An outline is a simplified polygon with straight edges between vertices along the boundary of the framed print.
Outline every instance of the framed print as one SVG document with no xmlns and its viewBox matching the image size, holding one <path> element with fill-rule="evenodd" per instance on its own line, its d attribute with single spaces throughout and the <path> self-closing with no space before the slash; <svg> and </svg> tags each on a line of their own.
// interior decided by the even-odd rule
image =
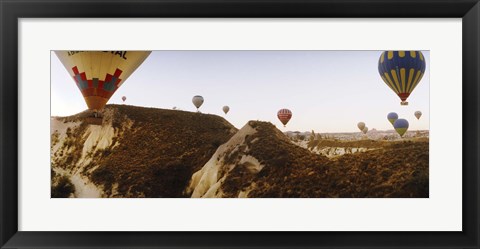
<svg viewBox="0 0 480 249">
<path fill-rule="evenodd" d="M 234 198 L 429 198 L 429 193 L 429 51 L 304 51 L 232 50 L 204 51 L 200 50 L 110 51 L 56 51 L 52 53 L 51 76 L 51 198 L 178 198 L 193 197 Z M 378 77 L 377 64 L 385 83 L 373 85 L 362 83 Z M 361 71 L 353 78 L 348 74 L 342 74 L 341 67 Z M 87 104 L 88 110 L 73 110 L 75 103 Z M 195 77 L 178 80 L 178 71 Z M 334 76 L 341 93 L 328 83 Z M 347 99 L 357 103 L 357 107 L 341 105 Z M 389 108 L 398 112 L 390 112 L 386 119 L 380 113 Z M 160 75 L 149 68 L 166 68 Z M 152 84 L 151 79 L 172 83 Z M 143 89 L 149 89 L 157 94 L 146 95 Z M 392 73 L 397 64 L 406 67 Z M 364 109 L 362 115 L 354 115 L 355 110 Z M 312 101 L 326 104 L 312 107 Z M 351 119 L 345 117 L 348 110 L 352 110 Z M 64 84 L 72 80 L 78 87 Z M 210 80 L 213 74 L 222 80 Z M 145 106 L 161 106 L 164 108 L 145 108 Z M 170 96 L 158 97 L 168 91 Z M 291 86 L 292 76 L 297 84 Z M 80 100 L 72 101 L 77 94 Z M 328 68 L 336 73 L 326 73 Z M 255 100 L 248 104 L 246 98 Z M 183 66 L 171 68 L 171 64 Z M 314 74 L 310 68 L 318 68 Z M 365 94 L 357 94 L 365 88 Z M 158 151 L 166 151 L 155 157 Z M 270 65 L 263 70 L 261 65 Z M 196 91 L 203 95 L 192 95 Z M 330 96 L 323 94 L 331 91 Z"/>
<path fill-rule="evenodd" d="M 186 248 L 234 247 L 351 248 L 389 247 L 408 248 L 478 248 L 478 129 L 479 1 L 304 1 L 143 1 L 2 1 L 1 72 L 1 205 L 0 248 Z"/>
</svg>

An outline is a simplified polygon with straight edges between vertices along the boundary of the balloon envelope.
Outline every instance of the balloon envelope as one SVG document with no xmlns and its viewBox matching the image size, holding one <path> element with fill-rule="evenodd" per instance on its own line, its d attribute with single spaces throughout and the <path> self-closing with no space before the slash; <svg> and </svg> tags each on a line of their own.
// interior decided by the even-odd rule
<svg viewBox="0 0 480 249">
<path fill-rule="evenodd" d="M 197 95 L 192 98 L 192 102 L 195 106 L 197 109 L 201 107 L 200 106 L 204 103 L 204 98 L 201 96 Z"/>
<path fill-rule="evenodd" d="M 126 100 L 126 96 L 122 96 L 122 101 L 125 102 Z"/>
<path fill-rule="evenodd" d="M 394 122 L 394 127 L 397 132 L 402 138 L 404 134 L 405 134 L 408 129 L 409 125 L 408 121 L 404 119 L 399 119 Z"/>
<path fill-rule="evenodd" d="M 364 122 L 360 122 L 357 124 L 357 128 L 358 127 L 360 131 L 364 131 L 363 130 L 365 127 L 365 123 Z"/>
<path fill-rule="evenodd" d="M 387 117 L 387 118 L 392 125 L 394 124 L 394 123 L 398 118 L 398 114 L 394 112 L 392 112 L 388 114 Z"/>
<path fill-rule="evenodd" d="M 223 106 L 223 108 L 222 108 L 224 113 L 227 114 L 228 113 L 230 109 L 229 106 Z"/>
<path fill-rule="evenodd" d="M 368 131 L 368 127 L 364 127 L 364 129 L 362 131 L 365 135 Z"/>
<path fill-rule="evenodd" d="M 81 92 L 89 109 L 94 110 L 101 110 L 115 92 L 139 66 L 143 63 L 146 58 L 150 55 L 151 51 L 55 51 L 57 56 L 73 79 Z"/>
<path fill-rule="evenodd" d="M 419 83 L 423 76 L 425 71 L 426 65 L 425 59 L 421 51 L 384 51 L 379 58 L 378 67 L 379 74 L 388 87 L 396 93 L 402 101 L 401 105 L 407 105 L 406 100 L 414 89 Z"/>
<path fill-rule="evenodd" d="M 288 109 L 282 109 L 278 111 L 277 114 L 278 119 L 281 121 L 284 126 L 288 123 L 292 116 L 292 112 Z"/>
<path fill-rule="evenodd" d="M 416 111 L 414 114 L 417 119 L 420 119 L 421 115 L 422 117 L 422 112 L 420 111 Z"/>
</svg>

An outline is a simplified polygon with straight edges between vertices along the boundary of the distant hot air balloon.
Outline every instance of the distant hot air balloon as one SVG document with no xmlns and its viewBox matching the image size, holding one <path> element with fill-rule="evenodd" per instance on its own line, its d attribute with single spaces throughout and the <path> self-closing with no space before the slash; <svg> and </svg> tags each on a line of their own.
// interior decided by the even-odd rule
<svg viewBox="0 0 480 249">
<path fill-rule="evenodd" d="M 223 108 L 222 108 L 224 113 L 227 114 L 228 113 L 230 109 L 229 106 L 223 106 Z"/>
<path fill-rule="evenodd" d="M 175 106 L 171 109 L 176 110 L 178 108 Z"/>
<path fill-rule="evenodd" d="M 408 121 L 405 119 L 399 119 L 394 122 L 394 127 L 397 132 L 402 138 L 404 134 L 405 134 L 408 129 L 409 125 Z"/>
<path fill-rule="evenodd" d="M 418 118 L 419 120 L 422 115 L 422 112 L 420 111 L 416 111 L 414 114 L 418 121 Z"/>
<path fill-rule="evenodd" d="M 398 118 L 398 114 L 394 112 L 392 112 L 388 114 L 387 117 L 388 121 L 393 125 L 394 123 Z"/>
<path fill-rule="evenodd" d="M 122 96 L 122 101 L 125 102 L 127 98 L 125 97 L 127 96 Z"/>
<path fill-rule="evenodd" d="M 368 131 L 368 127 L 365 126 L 363 130 L 362 131 L 365 135 Z"/>
<path fill-rule="evenodd" d="M 365 127 L 365 123 L 363 122 L 359 122 L 357 125 L 357 126 L 359 129 L 359 130 L 363 132 L 363 130 Z"/>
<path fill-rule="evenodd" d="M 197 109 L 197 111 L 204 102 L 204 98 L 201 96 L 197 95 L 192 98 L 192 102 L 195 106 Z"/>
<path fill-rule="evenodd" d="M 285 127 L 287 123 L 288 123 L 292 116 L 292 112 L 288 109 L 282 109 L 278 111 L 277 114 L 278 119 L 281 121 L 284 126 Z"/>
<path fill-rule="evenodd" d="M 62 63 L 74 80 L 81 92 L 89 109 L 95 112 L 102 110 L 108 101 L 115 92 L 139 66 L 143 63 L 146 58 L 150 55 L 151 51 L 54 51 Z"/>
<path fill-rule="evenodd" d="M 381 77 L 386 84 L 401 98 L 401 105 L 409 105 L 406 100 L 422 78 L 425 71 L 426 65 L 425 59 L 421 51 L 386 51 L 381 54 L 378 65 L 378 69 Z"/>
</svg>

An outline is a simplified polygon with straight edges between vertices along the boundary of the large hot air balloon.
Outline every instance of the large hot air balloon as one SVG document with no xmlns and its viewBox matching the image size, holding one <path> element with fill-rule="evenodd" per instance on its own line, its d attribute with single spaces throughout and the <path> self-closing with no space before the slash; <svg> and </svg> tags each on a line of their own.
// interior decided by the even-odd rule
<svg viewBox="0 0 480 249">
<path fill-rule="evenodd" d="M 378 69 L 381 77 L 386 84 L 401 98 L 401 105 L 409 105 L 406 100 L 422 78 L 425 71 L 426 65 L 425 59 L 421 51 L 386 51 L 381 54 L 378 65 Z"/>
<path fill-rule="evenodd" d="M 125 97 L 127 96 L 122 96 L 122 101 L 125 102 L 127 98 Z"/>
<path fill-rule="evenodd" d="M 204 98 L 201 96 L 197 95 L 192 98 L 192 102 L 195 106 L 197 109 L 197 111 L 204 102 Z"/>
<path fill-rule="evenodd" d="M 54 51 L 76 83 L 82 94 L 89 109 L 95 112 L 102 110 L 108 101 L 115 92 L 127 79 L 143 62 L 149 55 L 152 51 Z"/>
<path fill-rule="evenodd" d="M 223 106 L 223 108 L 222 108 L 224 113 L 227 114 L 228 113 L 230 109 L 229 106 Z"/>
<path fill-rule="evenodd" d="M 365 123 L 363 122 L 359 122 L 357 125 L 357 126 L 359 129 L 359 130 L 363 132 L 363 130 L 365 127 Z"/>
<path fill-rule="evenodd" d="M 408 121 L 404 119 L 399 119 L 394 122 L 394 127 L 397 132 L 402 138 L 404 134 L 405 134 L 408 129 L 409 125 Z"/>
<path fill-rule="evenodd" d="M 388 114 L 387 117 L 388 121 L 393 125 L 394 123 L 398 118 L 398 114 L 394 112 L 392 112 Z"/>
<path fill-rule="evenodd" d="M 368 131 L 368 127 L 365 126 L 363 130 L 362 131 L 365 135 Z"/>
<path fill-rule="evenodd" d="M 281 121 L 284 126 L 285 127 L 287 123 L 288 123 L 292 116 L 292 112 L 288 109 L 282 109 L 278 111 L 277 114 L 278 119 Z"/>
<path fill-rule="evenodd" d="M 419 120 L 422 115 L 422 112 L 420 111 L 416 111 L 414 114 L 418 121 L 418 118 Z"/>
</svg>

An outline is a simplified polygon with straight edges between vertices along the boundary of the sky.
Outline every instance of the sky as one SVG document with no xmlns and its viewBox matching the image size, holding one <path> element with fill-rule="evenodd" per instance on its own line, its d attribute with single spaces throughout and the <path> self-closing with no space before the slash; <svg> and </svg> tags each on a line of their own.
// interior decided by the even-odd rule
<svg viewBox="0 0 480 249">
<path fill-rule="evenodd" d="M 121 96 L 127 96 L 125 104 L 166 109 L 175 108 L 186 111 L 197 111 L 191 100 L 194 95 L 202 95 L 206 101 L 200 108 L 201 112 L 222 116 L 236 127 L 241 128 L 250 120 L 258 120 L 271 122 L 283 131 L 348 132 L 358 132 L 357 123 L 363 121 L 369 129 L 388 130 L 393 129 L 386 117 L 389 112 L 396 112 L 400 117 L 408 120 L 410 124 L 409 130 L 429 130 L 429 51 L 422 51 L 426 59 L 427 67 L 424 76 L 407 100 L 409 106 L 401 106 L 399 97 L 383 82 L 378 73 L 378 60 L 382 51 L 153 51 L 140 67 L 133 73 L 115 93 L 108 103 L 113 104 L 122 104 Z M 84 111 L 87 107 L 81 94 L 74 81 L 53 51 L 51 57 L 51 116 L 68 116 Z M 291 109 L 293 116 L 285 128 L 277 118 L 277 111 L 283 108 Z M 413 115 L 418 109 L 424 114 L 418 121 Z M 225 104 L 231 108 L 226 116 L 221 109 Z"/>
</svg>

